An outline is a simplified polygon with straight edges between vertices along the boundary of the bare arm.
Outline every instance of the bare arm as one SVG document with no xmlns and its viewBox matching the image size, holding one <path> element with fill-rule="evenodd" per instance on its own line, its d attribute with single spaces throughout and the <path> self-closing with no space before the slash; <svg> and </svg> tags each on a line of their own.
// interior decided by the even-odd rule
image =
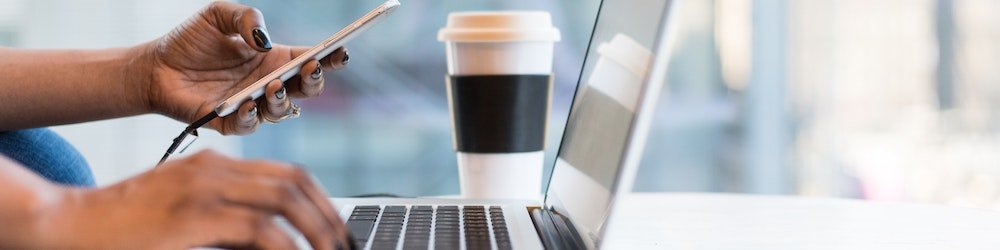
<svg viewBox="0 0 1000 250">
<path fill-rule="evenodd" d="M 152 41 L 132 47 L 96 50 L 27 50 L 0 48 L 0 131 L 91 121 L 148 113 L 159 113 L 184 122 L 192 122 L 210 112 L 219 102 L 305 52 L 308 48 L 276 44 L 272 45 L 261 13 L 253 8 L 229 2 L 213 2 L 168 34 Z M 273 120 L 286 116 L 292 108 L 291 99 L 317 96 L 322 92 L 324 84 L 323 72 L 332 72 L 345 66 L 349 58 L 345 49 L 340 49 L 321 60 L 311 60 L 303 65 L 299 75 L 286 82 L 274 81 L 266 87 L 264 98 L 256 102 L 247 100 L 237 113 L 211 122 L 206 126 L 225 134 L 247 134 L 253 132 L 263 116 Z"/>
<path fill-rule="evenodd" d="M 150 106 L 142 95 L 148 85 L 148 73 L 139 71 L 148 71 L 149 67 L 140 65 L 142 50 L 145 46 L 141 45 L 131 48 L 123 48 L 96 50 L 27 50 L 0 48 L 0 105 L 0 131 L 82 122 L 141 114 L 150 112 Z"/>
<path fill-rule="evenodd" d="M 50 208 L 58 206 L 59 202 L 65 199 L 73 193 L 68 189 L 57 186 L 48 182 L 7 158 L 0 156 L 0 205 L 0 225 L 5 225 L 0 228 L 0 248 L 22 249 L 39 247 L 39 242 L 31 242 L 27 240 L 35 237 L 40 234 L 41 229 L 38 222 L 44 220 L 44 215 L 49 213 Z"/>
<path fill-rule="evenodd" d="M 152 170 L 111 186 L 89 189 L 60 186 L 46 181 L 10 160 L 0 156 L 0 249 L 180 249 L 209 246 L 236 247 L 252 247 L 264 249 L 295 249 L 294 241 L 273 221 L 274 216 L 282 215 L 306 237 L 314 249 L 347 249 L 349 244 L 347 232 L 337 212 L 317 184 L 303 169 L 273 162 L 236 160 L 210 152 L 203 152 L 193 156 L 168 162 Z"/>
</svg>

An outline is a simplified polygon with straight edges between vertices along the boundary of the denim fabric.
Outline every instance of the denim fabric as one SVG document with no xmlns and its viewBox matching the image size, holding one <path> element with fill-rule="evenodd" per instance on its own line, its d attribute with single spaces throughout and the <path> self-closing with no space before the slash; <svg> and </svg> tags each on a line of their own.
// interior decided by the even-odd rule
<svg viewBox="0 0 1000 250">
<path fill-rule="evenodd" d="M 54 182 L 77 186 L 95 186 L 95 181 L 90 168 L 86 161 L 74 147 L 54 132 L 45 128 L 0 132 L 0 154 L 17 161 L 36 173 Z"/>
</svg>

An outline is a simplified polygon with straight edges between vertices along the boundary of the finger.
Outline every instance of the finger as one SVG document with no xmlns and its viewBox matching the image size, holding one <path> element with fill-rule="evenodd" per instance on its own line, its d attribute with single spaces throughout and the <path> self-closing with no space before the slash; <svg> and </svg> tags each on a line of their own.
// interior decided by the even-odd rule
<svg viewBox="0 0 1000 250">
<path fill-rule="evenodd" d="M 328 198 L 329 196 L 323 189 L 318 180 L 314 176 L 309 175 L 305 182 L 301 184 L 303 190 L 306 194 L 326 217 L 335 228 L 336 235 L 338 235 L 338 248 L 347 249 L 353 249 L 350 245 L 352 243 L 350 235 L 346 227 L 340 226 L 345 224 L 336 209 Z"/>
<path fill-rule="evenodd" d="M 332 72 L 343 68 L 349 60 L 349 56 L 346 48 L 340 47 L 331 54 L 317 61 L 323 66 L 318 69 L 313 66 L 314 60 L 308 62 L 300 67 L 300 74 L 297 75 L 286 81 L 286 86 L 292 96 L 297 98 L 317 96 L 322 93 L 324 87 L 324 83 L 323 79 L 326 72 Z M 293 47 L 290 55 L 294 58 L 306 52 L 309 48 L 307 47 Z"/>
<path fill-rule="evenodd" d="M 260 121 L 259 116 L 259 109 L 254 101 L 247 101 L 241 105 L 239 109 L 234 113 L 223 118 L 223 125 L 222 134 L 229 135 L 245 135 L 254 132 Z"/>
<path fill-rule="evenodd" d="M 319 61 L 313 60 L 303 65 L 300 70 L 299 77 L 300 81 L 298 91 L 300 93 L 305 97 L 312 97 L 320 95 L 324 89 L 323 72 L 322 67 L 320 67 Z"/>
<path fill-rule="evenodd" d="M 224 181 L 221 181 L 222 195 L 226 201 L 242 204 L 280 213 L 296 228 L 302 233 L 315 249 L 333 249 L 333 244 L 338 233 L 334 230 L 336 226 L 328 223 L 326 216 L 314 205 L 312 201 L 301 189 L 297 184 L 288 180 L 265 174 L 251 173 L 228 178 Z M 292 167 L 278 164 L 263 162 L 249 162 L 245 164 L 239 164 L 230 168 L 235 171 L 243 168 L 272 169 L 264 172 L 278 172 Z"/>
<path fill-rule="evenodd" d="M 333 227 L 339 243 L 346 247 L 349 242 L 349 236 L 342 220 L 333 205 L 328 199 L 328 195 L 323 190 L 317 181 L 302 167 L 275 168 L 264 165 L 243 165 L 233 170 L 243 172 L 248 175 L 266 175 L 294 182 L 317 210 L 322 213 L 325 220 Z"/>
<path fill-rule="evenodd" d="M 276 79 L 268 83 L 265 88 L 265 97 L 263 103 L 265 107 L 261 116 L 269 120 L 277 120 L 289 113 L 291 105 L 289 99 L 286 89 L 281 81 Z"/>
<path fill-rule="evenodd" d="M 217 210 L 222 213 L 212 215 L 215 219 L 222 218 L 221 220 L 205 219 L 206 225 L 200 225 L 203 229 L 212 228 L 201 237 L 217 234 L 214 239 L 209 239 L 206 245 L 224 249 L 297 249 L 294 241 L 274 220 L 274 215 L 259 210 L 247 207 L 232 206 Z"/>
<path fill-rule="evenodd" d="M 264 222 L 257 234 L 254 245 L 260 249 L 297 249 L 294 240 L 273 221 L 269 220 Z"/>
<path fill-rule="evenodd" d="M 213 210 L 215 213 L 204 214 L 205 218 L 199 218 L 192 229 L 199 231 L 194 235 L 199 238 L 195 244 L 212 246 L 229 249 L 241 248 L 245 248 L 254 244 L 262 226 L 271 216 L 267 215 L 260 210 L 245 206 L 224 206 Z"/>
<path fill-rule="evenodd" d="M 255 8 L 230 2 L 218 1 L 212 3 L 208 6 L 207 17 L 208 21 L 226 35 L 239 34 L 249 46 L 259 51 L 269 51 L 272 47 L 271 41 L 261 12 Z"/>
<path fill-rule="evenodd" d="M 350 60 L 350 57 L 347 49 L 343 47 L 338 47 L 335 51 L 319 60 L 323 67 L 329 71 L 335 71 L 340 69 L 346 66 Z M 291 57 L 295 58 L 312 48 L 306 47 L 292 47 L 291 52 Z"/>
</svg>

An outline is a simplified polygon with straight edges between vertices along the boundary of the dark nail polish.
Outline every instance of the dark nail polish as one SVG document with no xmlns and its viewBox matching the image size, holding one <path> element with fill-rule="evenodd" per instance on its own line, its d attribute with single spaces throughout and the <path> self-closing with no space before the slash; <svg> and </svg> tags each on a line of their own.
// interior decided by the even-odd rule
<svg viewBox="0 0 1000 250">
<path fill-rule="evenodd" d="M 257 46 L 269 50 L 272 48 L 271 42 L 269 38 L 269 36 L 266 31 L 258 27 L 259 28 L 254 28 L 252 32 L 252 35 Z"/>
<path fill-rule="evenodd" d="M 275 92 L 275 97 L 280 100 L 284 99 L 286 94 L 286 91 L 285 87 L 281 87 L 280 89 Z"/>
<path fill-rule="evenodd" d="M 253 107 L 247 112 L 247 116 L 251 118 L 255 118 L 256 117 L 258 112 L 257 107 Z"/>
<path fill-rule="evenodd" d="M 319 65 L 317 65 L 317 66 L 310 76 L 313 79 L 319 79 L 322 75 L 322 67 Z"/>
<path fill-rule="evenodd" d="M 346 50 L 343 58 L 342 61 L 343 66 L 344 65 L 347 65 L 349 63 L 350 59 L 349 53 Z"/>
</svg>

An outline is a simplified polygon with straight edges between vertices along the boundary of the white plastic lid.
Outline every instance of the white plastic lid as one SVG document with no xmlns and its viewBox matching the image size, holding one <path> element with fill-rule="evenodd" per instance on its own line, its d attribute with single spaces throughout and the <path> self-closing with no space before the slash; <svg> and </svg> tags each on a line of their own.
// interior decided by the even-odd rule
<svg viewBox="0 0 1000 250">
<path fill-rule="evenodd" d="M 652 52 L 647 48 L 628 36 L 618 32 L 609 42 L 600 44 L 597 51 L 600 55 L 613 61 L 619 64 L 640 78 L 645 76 L 649 65 Z"/>
<path fill-rule="evenodd" d="M 441 41 L 464 42 L 508 42 L 531 41 L 550 41 L 554 42 L 560 40 L 560 31 L 552 26 L 551 19 L 548 12 L 540 11 L 473 11 L 471 12 L 454 12 L 449 14 L 446 26 L 439 31 L 437 38 Z"/>
</svg>

